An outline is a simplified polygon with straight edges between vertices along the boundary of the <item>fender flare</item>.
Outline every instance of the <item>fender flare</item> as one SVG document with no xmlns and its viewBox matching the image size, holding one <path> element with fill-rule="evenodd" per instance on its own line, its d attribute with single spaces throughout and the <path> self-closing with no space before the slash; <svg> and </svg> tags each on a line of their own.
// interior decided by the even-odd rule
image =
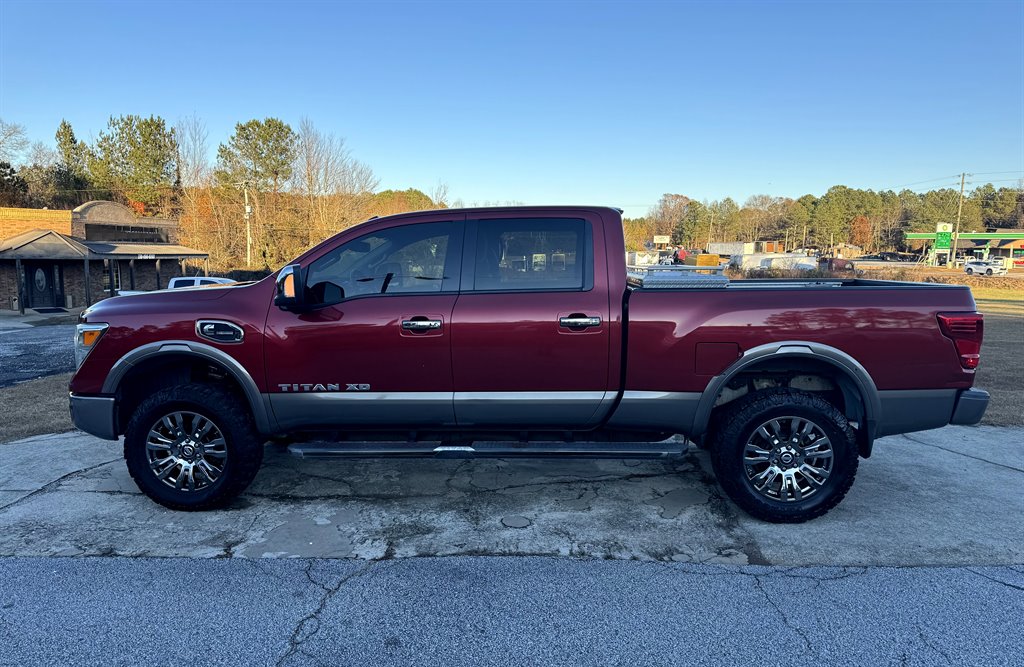
<svg viewBox="0 0 1024 667">
<path fill-rule="evenodd" d="M 731 379 L 741 372 L 763 361 L 790 358 L 812 359 L 826 363 L 834 367 L 848 379 L 859 394 L 865 411 L 864 428 L 868 453 L 873 441 L 881 411 L 881 405 L 878 391 L 869 373 L 855 358 L 838 349 L 824 344 L 801 341 L 784 341 L 757 346 L 746 351 L 743 356 L 710 381 L 702 395 L 694 418 L 693 437 L 698 437 L 706 433 L 714 406 L 719 394 Z"/>
<path fill-rule="evenodd" d="M 247 370 L 234 358 L 221 350 L 205 344 L 192 341 L 173 340 L 155 342 L 140 346 L 125 354 L 113 365 L 104 382 L 102 389 L 103 394 L 113 395 L 129 371 L 140 363 L 153 358 L 172 354 L 189 356 L 214 362 L 224 367 L 242 388 L 252 413 L 257 430 L 263 434 L 270 434 L 274 432 L 271 426 L 271 414 L 257 385 Z"/>
</svg>

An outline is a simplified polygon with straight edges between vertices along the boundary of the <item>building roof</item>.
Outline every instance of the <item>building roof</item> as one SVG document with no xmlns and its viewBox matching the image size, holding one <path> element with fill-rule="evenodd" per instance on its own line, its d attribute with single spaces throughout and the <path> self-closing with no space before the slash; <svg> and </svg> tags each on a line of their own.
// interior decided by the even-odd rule
<svg viewBox="0 0 1024 667">
<path fill-rule="evenodd" d="M 31 230 L 5 240 L 0 240 L 0 259 L 36 259 L 59 260 L 104 259 L 206 258 L 209 254 L 188 247 L 172 244 L 117 243 L 109 242 L 85 241 L 50 230 Z"/>
<path fill-rule="evenodd" d="M 28 231 L 0 241 L 0 259 L 51 259 L 72 260 L 81 259 L 90 254 L 89 249 L 80 242 L 70 237 L 51 230 L 43 230 L 38 229 Z"/>
</svg>

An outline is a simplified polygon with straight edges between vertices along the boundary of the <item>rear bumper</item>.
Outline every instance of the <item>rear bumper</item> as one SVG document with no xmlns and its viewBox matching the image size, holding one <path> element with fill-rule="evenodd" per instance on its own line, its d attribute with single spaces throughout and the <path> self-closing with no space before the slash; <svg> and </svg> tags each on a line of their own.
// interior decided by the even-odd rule
<svg viewBox="0 0 1024 667">
<path fill-rule="evenodd" d="M 115 399 L 110 397 L 78 396 L 70 394 L 70 410 L 73 423 L 79 429 L 97 437 L 109 440 L 118 440 L 115 418 Z"/>
<path fill-rule="evenodd" d="M 967 425 L 977 424 L 983 416 L 989 401 L 989 392 L 977 389 L 942 389 L 938 390 L 894 390 L 878 391 L 881 411 L 874 437 L 880 437 L 939 428 L 948 424 Z"/>
<path fill-rule="evenodd" d="M 983 390 L 975 389 L 967 389 L 960 393 L 957 399 L 951 419 L 949 424 L 962 425 L 973 425 L 980 422 L 987 408 L 989 401 L 989 393 Z"/>
</svg>

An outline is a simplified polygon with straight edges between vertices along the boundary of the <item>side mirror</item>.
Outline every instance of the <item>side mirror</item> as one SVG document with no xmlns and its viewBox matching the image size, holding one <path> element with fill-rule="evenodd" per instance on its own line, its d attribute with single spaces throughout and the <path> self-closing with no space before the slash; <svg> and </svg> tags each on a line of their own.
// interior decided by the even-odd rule
<svg viewBox="0 0 1024 667">
<path fill-rule="evenodd" d="M 277 291 L 274 302 L 276 306 L 284 310 L 299 311 L 305 307 L 305 299 L 304 272 L 299 264 L 285 266 L 279 273 L 276 281 Z"/>
</svg>

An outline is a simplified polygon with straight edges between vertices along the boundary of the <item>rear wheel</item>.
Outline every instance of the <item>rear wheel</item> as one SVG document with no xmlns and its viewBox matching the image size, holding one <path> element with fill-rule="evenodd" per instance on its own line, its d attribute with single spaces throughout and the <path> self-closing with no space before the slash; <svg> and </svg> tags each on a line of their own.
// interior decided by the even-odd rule
<svg viewBox="0 0 1024 667">
<path fill-rule="evenodd" d="M 839 503 L 851 487 L 857 470 L 858 458 L 854 433 L 845 417 L 836 407 L 815 394 L 789 389 L 775 389 L 755 393 L 738 400 L 720 415 L 711 450 L 712 463 L 719 482 L 731 499 L 750 515 L 762 520 L 779 523 L 798 523 L 821 516 Z"/>
<path fill-rule="evenodd" d="M 969 275 L 973 275 L 974 272 L 973 269 L 967 267 L 966 272 Z"/>
<path fill-rule="evenodd" d="M 988 276 L 992 276 L 994 272 L 993 271 L 992 269 L 988 269 L 986 272 L 987 277 Z"/>
<path fill-rule="evenodd" d="M 237 395 L 225 388 L 204 384 L 190 384 L 162 389 L 143 401 L 135 410 L 128 425 L 124 441 L 124 453 L 128 470 L 141 491 L 157 503 L 176 510 L 203 510 L 222 506 L 244 491 L 254 478 L 262 461 L 263 441 L 256 432 L 246 405 Z"/>
</svg>

